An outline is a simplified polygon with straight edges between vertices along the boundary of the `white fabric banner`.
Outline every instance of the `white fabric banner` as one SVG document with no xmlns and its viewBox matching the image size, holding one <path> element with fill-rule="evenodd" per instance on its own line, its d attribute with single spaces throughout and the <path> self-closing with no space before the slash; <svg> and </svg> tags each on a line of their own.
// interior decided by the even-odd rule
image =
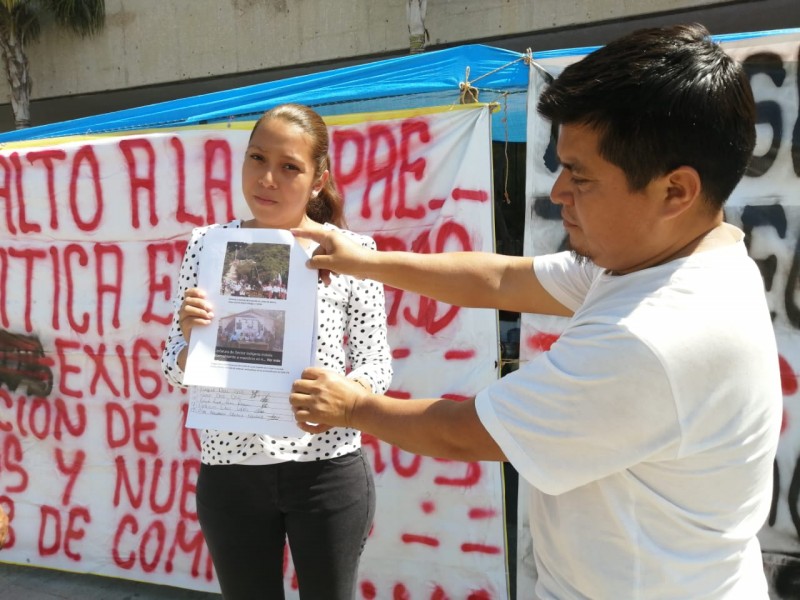
<svg viewBox="0 0 800 600">
<path fill-rule="evenodd" d="M 47 141 L 6 147 L 0 153 L 0 503 L 11 515 L 11 538 L 0 560 L 218 592 L 210 559 L 198 527 L 194 496 L 199 463 L 198 431 L 183 427 L 188 395 L 165 384 L 158 362 L 170 322 L 177 273 L 192 227 L 249 215 L 240 190 L 239 167 L 252 123 L 233 123 L 226 126 Z M 493 250 L 490 114 L 487 106 L 342 116 L 330 120 L 334 176 L 346 198 L 346 218 L 351 229 L 373 235 L 381 248 L 419 251 Z M 363 444 L 377 476 L 377 517 L 363 558 L 359 585 L 364 598 L 507 598 L 501 469 L 498 464 L 464 463 L 413 456 L 367 436 Z M 460 309 L 387 288 L 387 309 L 395 369 L 390 395 L 468 398 L 498 376 L 497 324 L 495 311 Z M 297 590 L 291 564 L 286 565 L 287 588 Z"/>
</svg>

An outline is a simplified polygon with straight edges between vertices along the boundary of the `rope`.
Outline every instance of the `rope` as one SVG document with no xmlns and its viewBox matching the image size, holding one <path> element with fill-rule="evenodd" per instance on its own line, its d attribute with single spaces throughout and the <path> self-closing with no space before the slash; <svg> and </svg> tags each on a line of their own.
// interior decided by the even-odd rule
<svg viewBox="0 0 800 600">
<path fill-rule="evenodd" d="M 504 116 L 502 120 L 504 125 L 504 159 L 505 163 L 504 182 L 504 190 L 503 192 L 505 203 L 510 205 L 511 201 L 508 192 L 509 167 L 508 152 L 508 102 L 507 104 L 508 97 L 507 93 L 503 95 L 503 106 Z"/>
<path fill-rule="evenodd" d="M 481 75 L 472 81 L 469 80 L 470 70 L 469 66 L 466 67 L 465 74 L 465 80 L 459 84 L 460 92 L 460 104 L 466 104 L 478 102 L 479 94 L 480 90 L 489 88 L 479 88 L 473 85 L 482 79 L 502 70 L 521 61 L 528 65 L 532 65 L 541 72 L 548 73 L 540 64 L 533 60 L 533 56 L 531 48 L 527 48 L 524 54 L 518 58 Z M 492 90 L 505 96 L 507 92 Z"/>
<path fill-rule="evenodd" d="M 465 70 L 465 80 L 459 84 L 460 91 L 459 100 L 460 104 L 469 104 L 478 102 L 480 89 L 472 85 L 486 77 L 521 61 L 528 65 L 535 64 L 532 58 L 532 52 L 529 47 L 524 54 L 518 58 L 512 61 L 483 74 L 471 82 L 469 81 L 470 69 L 468 65 Z M 508 191 L 509 168 L 508 147 L 509 140 L 508 129 L 508 91 L 484 89 L 501 95 L 503 99 L 504 146 L 503 150 L 504 156 L 504 167 L 503 198 L 506 205 L 511 203 Z"/>
<path fill-rule="evenodd" d="M 470 67 L 466 66 L 465 81 L 459 84 L 460 91 L 460 95 L 459 99 L 461 104 L 478 103 L 479 90 L 470 84 L 469 79 Z"/>
<path fill-rule="evenodd" d="M 478 81 L 483 78 L 495 73 L 512 65 L 516 63 L 525 60 L 526 64 L 530 64 L 530 59 L 529 57 L 530 49 L 528 49 L 528 53 L 512 61 L 482 75 L 475 79 L 473 83 Z M 468 68 L 467 66 L 467 76 L 468 74 Z"/>
</svg>

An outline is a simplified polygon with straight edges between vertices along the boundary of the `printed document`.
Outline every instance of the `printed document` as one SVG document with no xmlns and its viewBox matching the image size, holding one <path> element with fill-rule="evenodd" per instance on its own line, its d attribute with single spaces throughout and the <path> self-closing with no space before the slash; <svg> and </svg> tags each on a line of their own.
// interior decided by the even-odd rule
<svg viewBox="0 0 800 600">
<path fill-rule="evenodd" d="M 273 229 L 211 229 L 204 238 L 203 259 L 199 264 L 198 287 L 204 290 L 213 308 L 214 317 L 210 325 L 193 327 L 183 381 L 190 386 L 187 427 L 279 435 L 300 436 L 304 433 L 297 427 L 288 399 L 291 386 L 304 369 L 315 363 L 317 272 L 304 266 L 309 256 L 289 231 Z"/>
</svg>

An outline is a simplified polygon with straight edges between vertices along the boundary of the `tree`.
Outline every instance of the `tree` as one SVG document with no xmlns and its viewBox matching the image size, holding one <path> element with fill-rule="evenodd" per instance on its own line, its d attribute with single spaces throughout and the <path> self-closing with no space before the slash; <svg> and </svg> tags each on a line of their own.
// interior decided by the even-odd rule
<svg viewBox="0 0 800 600">
<path fill-rule="evenodd" d="M 41 18 L 50 15 L 57 25 L 68 29 L 84 37 L 96 33 L 105 25 L 105 0 L 0 0 L 0 48 L 11 93 L 11 102 L 17 129 L 30 126 L 30 95 L 32 88 L 28 60 L 25 50 L 26 46 L 37 39 L 41 32 Z"/>
</svg>

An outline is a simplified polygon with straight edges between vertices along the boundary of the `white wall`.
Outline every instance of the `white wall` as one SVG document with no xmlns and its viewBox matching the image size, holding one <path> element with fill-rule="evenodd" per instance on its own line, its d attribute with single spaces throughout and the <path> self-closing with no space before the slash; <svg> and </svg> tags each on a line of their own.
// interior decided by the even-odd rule
<svg viewBox="0 0 800 600">
<path fill-rule="evenodd" d="M 106 0 L 107 22 L 104 31 L 92 38 L 83 39 L 45 22 L 41 39 L 29 48 L 30 68 L 34 83 L 32 99 L 39 99 L 152 85 L 191 79 L 212 77 L 363 56 L 403 52 L 409 44 L 404 0 Z M 600 22 L 633 16 L 729 3 L 721 0 L 534 0 L 428 0 L 426 24 L 432 45 L 450 44 Z M 8 100 L 8 84 L 0 77 L 0 103 Z"/>
</svg>

